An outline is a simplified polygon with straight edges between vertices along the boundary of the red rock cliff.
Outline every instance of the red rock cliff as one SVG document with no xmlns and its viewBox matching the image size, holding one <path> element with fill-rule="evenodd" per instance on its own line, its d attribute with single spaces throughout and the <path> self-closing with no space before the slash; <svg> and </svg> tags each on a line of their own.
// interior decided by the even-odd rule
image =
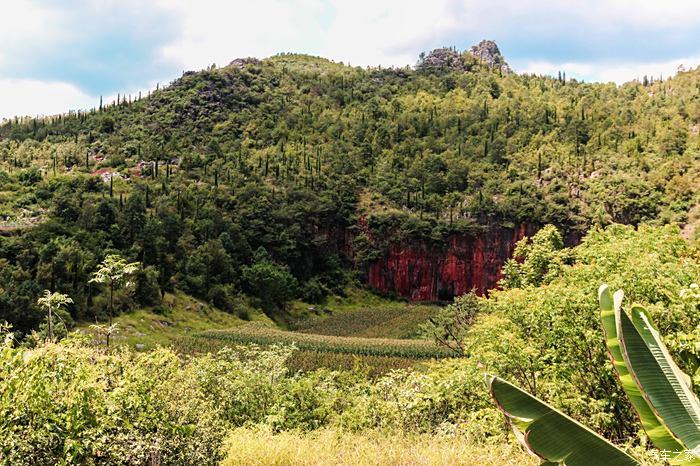
<svg viewBox="0 0 700 466">
<path fill-rule="evenodd" d="M 382 259 L 371 264 L 368 269 L 368 279 L 370 286 L 380 291 L 395 293 L 413 300 L 424 301 L 448 300 L 468 292 L 474 287 L 480 294 L 496 286 L 501 276 L 501 270 L 504 263 L 512 254 L 517 241 L 534 233 L 536 228 L 524 225 L 514 228 L 492 227 L 485 232 L 477 235 L 452 236 L 445 245 L 437 246 L 422 240 L 412 240 L 392 245 Z"/>
</svg>

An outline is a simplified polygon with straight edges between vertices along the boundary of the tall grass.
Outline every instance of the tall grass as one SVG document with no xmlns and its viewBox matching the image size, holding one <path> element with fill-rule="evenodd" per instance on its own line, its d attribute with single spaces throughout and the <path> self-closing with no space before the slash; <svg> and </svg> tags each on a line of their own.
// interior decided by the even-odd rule
<svg viewBox="0 0 700 466">
<path fill-rule="evenodd" d="M 360 433 L 343 432 L 331 429 L 324 429 L 310 433 L 284 432 L 273 434 L 269 430 L 241 428 L 233 431 L 226 441 L 226 457 L 222 466 L 254 465 L 277 466 L 355 465 L 359 466 L 410 465 L 475 465 L 526 466 L 539 464 L 537 460 L 512 444 L 480 444 L 462 436 L 418 435 L 407 436 L 383 434 L 375 431 L 367 431 Z"/>
</svg>

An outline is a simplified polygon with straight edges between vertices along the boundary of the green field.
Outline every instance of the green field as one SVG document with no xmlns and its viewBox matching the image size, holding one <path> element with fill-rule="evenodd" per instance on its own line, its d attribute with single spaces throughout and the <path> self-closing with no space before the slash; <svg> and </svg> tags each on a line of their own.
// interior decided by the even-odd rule
<svg viewBox="0 0 700 466">
<path fill-rule="evenodd" d="M 420 340 L 420 324 L 440 308 L 434 305 L 409 303 L 389 300 L 359 289 L 348 289 L 345 297 L 332 297 L 326 306 L 315 307 L 307 303 L 296 302 L 289 308 L 290 320 L 287 330 L 276 327 L 273 321 L 262 313 L 253 309 L 246 309 L 251 321 L 247 321 L 179 291 L 165 296 L 164 305 L 157 308 L 143 308 L 115 317 L 118 329 L 113 341 L 142 351 L 161 346 L 171 346 L 181 354 L 215 353 L 227 346 L 246 344 L 270 345 L 275 344 L 293 344 L 298 348 L 286 363 L 292 372 L 314 370 L 322 367 L 334 370 L 346 370 L 359 369 L 375 376 L 397 369 L 415 368 L 434 358 L 449 357 L 450 353 L 426 340 Z M 79 325 L 84 332 L 95 333 L 89 322 Z"/>
<path fill-rule="evenodd" d="M 433 305 L 412 304 L 387 300 L 360 290 L 352 289 L 345 298 L 333 297 L 326 307 L 316 307 L 296 301 L 290 310 L 292 317 L 287 331 L 265 323 L 238 323 L 230 328 L 194 332 L 177 339 L 174 347 L 185 354 L 213 353 L 226 346 L 252 344 L 267 346 L 275 344 L 294 345 L 297 349 L 287 361 L 288 368 L 294 372 L 315 370 L 322 367 L 334 370 L 361 369 L 374 376 L 396 369 L 405 369 L 418 366 L 432 359 L 451 357 L 452 353 L 427 340 L 416 339 L 420 331 L 419 325 L 439 308 Z"/>
<path fill-rule="evenodd" d="M 427 340 L 415 340 L 380 338 L 350 337 L 314 334 L 286 331 L 267 325 L 255 323 L 251 323 L 224 330 L 210 330 L 196 334 L 198 338 L 220 340 L 234 344 L 255 344 L 262 345 L 285 344 L 294 345 L 301 350 L 321 352 L 353 354 L 365 356 L 382 356 L 401 357 L 417 359 L 428 359 L 450 357 L 453 353 Z"/>
<path fill-rule="evenodd" d="M 363 337 L 372 338 L 393 338 L 397 339 L 414 338 L 419 335 L 419 325 L 427 320 L 438 308 L 437 306 L 425 305 L 416 305 L 397 303 L 393 306 L 373 307 L 362 307 L 309 318 L 291 323 L 290 329 L 304 333 L 326 335 Z"/>
</svg>

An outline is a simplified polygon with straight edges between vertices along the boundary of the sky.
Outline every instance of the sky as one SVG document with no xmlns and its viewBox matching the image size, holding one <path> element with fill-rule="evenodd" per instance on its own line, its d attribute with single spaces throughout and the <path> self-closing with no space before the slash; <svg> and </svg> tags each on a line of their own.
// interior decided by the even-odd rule
<svg viewBox="0 0 700 466">
<path fill-rule="evenodd" d="M 562 70 L 570 77 L 591 81 L 621 83 L 647 75 L 656 77 L 673 75 L 681 64 L 690 69 L 700 65 L 700 2 L 673 0 L 568 0 L 286 0 L 13 0 L 4 3 L 0 17 L 0 119 L 20 115 L 48 115 L 97 106 L 101 95 L 108 102 L 120 94 L 134 94 L 174 80 L 185 70 L 199 70 L 215 63 L 220 67 L 239 57 L 267 57 L 284 51 L 316 55 L 355 66 L 397 66 L 414 65 L 420 52 L 447 45 L 465 49 L 485 38 L 495 40 L 515 72 L 557 75 Z"/>
</svg>

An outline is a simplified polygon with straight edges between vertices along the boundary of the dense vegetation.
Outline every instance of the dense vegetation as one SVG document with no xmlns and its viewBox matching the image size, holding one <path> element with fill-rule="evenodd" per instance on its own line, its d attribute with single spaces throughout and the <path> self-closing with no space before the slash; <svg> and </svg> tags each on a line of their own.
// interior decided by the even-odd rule
<svg viewBox="0 0 700 466">
<path fill-rule="evenodd" d="M 451 233 L 474 232 L 491 223 L 552 223 L 570 232 L 598 224 L 685 221 L 696 199 L 700 78 L 698 71 L 685 72 L 665 81 L 624 84 L 586 84 L 572 80 L 516 74 L 470 62 L 467 68 L 362 69 L 307 56 L 282 55 L 263 60 L 237 60 L 228 66 L 186 73 L 170 85 L 143 96 L 124 96 L 91 111 L 38 119 L 15 119 L 0 125 L 0 231 L 25 231 L 21 236 L 0 237 L 1 272 L 0 317 L 24 332 L 37 328 L 40 318 L 34 302 L 42 289 L 60 290 L 74 298 L 69 310 L 73 320 L 104 318 L 106 303 L 87 279 L 103 256 L 114 251 L 143 264 L 135 296 L 118 298 L 117 308 L 159 304 L 163 293 L 178 289 L 244 317 L 250 304 L 272 314 L 291 298 L 319 302 L 358 278 L 351 270 L 377 258 L 391 241 L 412 236 L 440 243 Z M 354 236 L 350 250 L 347 235 Z"/>
<path fill-rule="evenodd" d="M 483 385 L 484 371 L 510 380 L 644 458 L 647 445 L 607 357 L 597 312 L 596 291 L 602 282 L 625 289 L 629 300 L 647 305 L 676 359 L 700 387 L 700 293 L 700 255 L 674 223 L 688 224 L 682 232 L 691 238 L 697 216 L 700 148 L 700 71 L 683 72 L 666 81 L 613 85 L 513 74 L 499 61 L 492 68 L 443 48 L 453 66 L 442 66 L 435 56 L 422 57 L 417 69 L 360 69 L 308 56 L 282 55 L 263 60 L 237 60 L 228 66 L 189 73 L 146 96 L 128 96 L 90 111 L 37 119 L 16 119 L 0 124 L 0 321 L 12 324 L 0 331 L 0 464 L 203 464 L 421 461 L 428 464 L 444 460 L 528 464 L 507 444 L 503 421 Z M 470 292 L 442 310 L 362 296 L 365 302 L 341 303 L 362 286 L 364 268 L 396 241 L 416 239 L 443 246 L 451 235 L 484 232 L 491 226 L 521 223 L 542 229 L 518 245 L 505 267 L 501 287 L 483 297 Z M 128 280 L 108 278 L 112 262 L 129 269 Z M 112 327 L 87 325 L 114 319 L 123 330 L 107 345 Z M 305 456 L 288 445 L 324 446 Z M 566 238 L 583 238 L 581 245 L 568 248 Z M 279 445 L 277 457 L 266 446 Z"/>
<path fill-rule="evenodd" d="M 143 353 L 110 350 L 77 334 L 60 343 L 39 344 L 35 349 L 20 348 L 9 334 L 0 355 L 0 374 L 4 374 L 0 400 L 0 453 L 12 464 L 53 464 L 61 459 L 75 463 L 98 461 L 126 464 L 144 464 L 156 456 L 160 464 L 206 463 L 224 457 L 227 446 L 240 444 L 258 429 L 285 452 L 285 443 L 297 439 L 305 445 L 337 432 L 338 442 L 372 442 L 376 435 L 396 436 L 396 442 L 433 441 L 436 448 L 448 448 L 452 439 L 463 439 L 474 447 L 463 454 L 476 455 L 475 451 L 493 451 L 486 461 L 524 464 L 513 451 L 499 461 L 507 431 L 483 384 L 484 370 L 512 380 L 644 458 L 645 438 L 607 358 L 597 310 L 596 286 L 603 281 L 627 286 L 629 299 L 647 304 L 676 359 L 698 384 L 698 329 L 700 325 L 700 298 L 691 283 L 700 275 L 700 258 L 673 227 L 630 227 L 615 225 L 591 231 L 578 248 L 562 249 L 555 230 L 547 228 L 530 240 L 520 267 L 511 264 L 502 291 L 495 291 L 487 298 L 467 295 L 435 316 L 425 329 L 436 333 L 449 328 L 463 350 L 463 356 L 371 377 L 361 368 L 349 371 L 311 370 L 289 371 L 287 361 L 296 350 L 289 348 L 237 347 L 181 359 L 173 351 L 164 349 Z M 318 455 L 341 455 L 328 443 Z M 287 452 L 279 464 L 290 464 L 299 453 Z M 262 459 L 271 453 L 256 449 L 246 453 Z M 232 450 L 230 460 L 233 464 L 244 453 Z M 285 434 L 295 428 L 310 434 Z M 522 287 L 507 286 L 519 279 Z"/>
</svg>

